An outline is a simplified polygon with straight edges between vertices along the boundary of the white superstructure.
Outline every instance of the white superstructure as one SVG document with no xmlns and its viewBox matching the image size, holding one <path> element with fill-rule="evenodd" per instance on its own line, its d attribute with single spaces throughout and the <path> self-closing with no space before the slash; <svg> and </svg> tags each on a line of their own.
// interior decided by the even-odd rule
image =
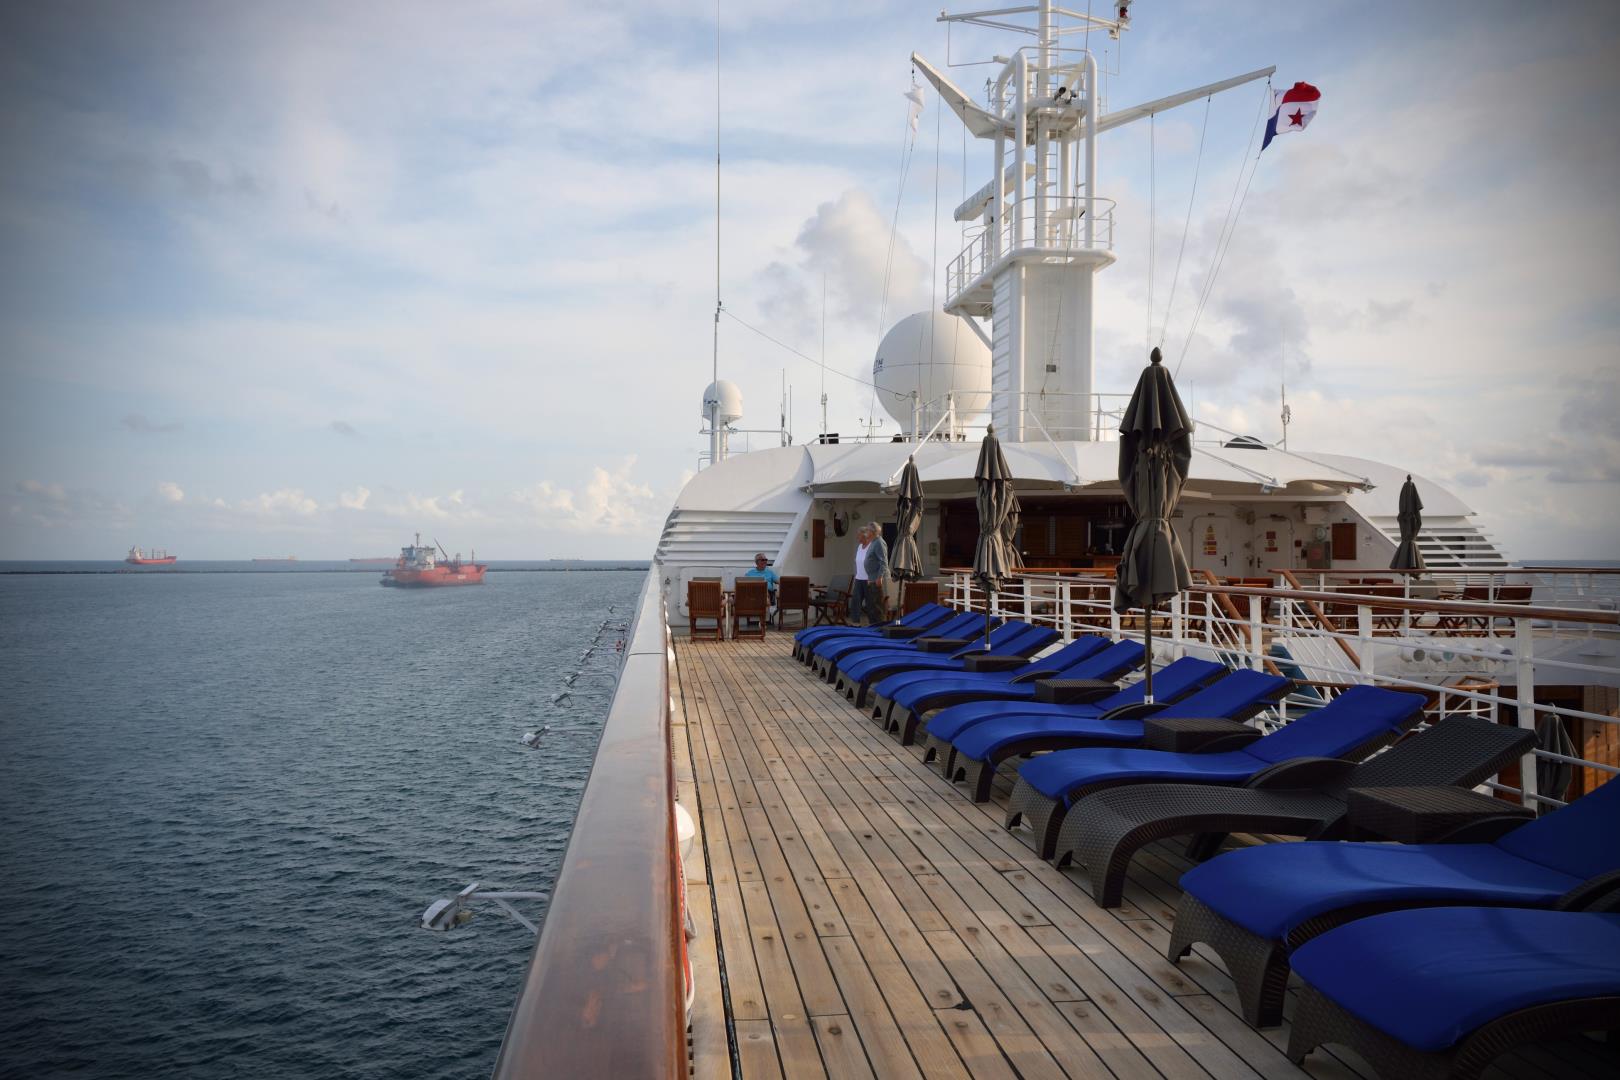
<svg viewBox="0 0 1620 1080">
<path fill-rule="evenodd" d="M 919 540 L 927 573 L 971 562 L 972 472 L 986 420 L 995 423 L 1024 505 L 1021 549 L 1030 568 L 1110 568 L 1129 520 L 1117 479 L 1116 429 L 1126 395 L 1099 393 L 1093 386 L 1093 277 L 1115 261 L 1111 203 L 1098 185 L 1100 134 L 1271 75 L 1270 67 L 1126 108 L 1104 109 L 1090 34 L 1115 38 L 1130 27 L 1128 2 L 1097 18 L 1041 2 L 940 19 L 1018 32 L 1027 42 L 991 62 L 985 100 L 976 101 L 926 58 L 914 54 L 911 61 L 988 155 L 989 180 L 953 212 L 957 222 L 971 222 L 965 249 L 945 267 L 942 308 L 903 317 L 886 333 L 873 355 L 875 395 L 901 427 L 899 436 L 819 441 L 728 456 L 728 437 L 741 413 L 740 393 L 718 378 L 704 393 L 708 464 L 679 494 L 656 553 L 677 617 L 689 578 L 744 571 L 763 550 L 782 574 L 804 574 L 823 584 L 848 564 L 858 524 L 891 521 L 899 470 L 913 454 L 921 471 L 927 507 Z M 1287 449 L 1201 422 L 1185 493 L 1173 522 L 1193 568 L 1222 578 L 1261 577 L 1278 570 L 1375 570 L 1387 567 L 1398 540 L 1397 496 L 1403 478 L 1413 473 L 1426 509 L 1419 545 L 1436 569 L 1505 566 L 1506 560 L 1474 521 L 1470 507 L 1407 464 Z"/>
</svg>

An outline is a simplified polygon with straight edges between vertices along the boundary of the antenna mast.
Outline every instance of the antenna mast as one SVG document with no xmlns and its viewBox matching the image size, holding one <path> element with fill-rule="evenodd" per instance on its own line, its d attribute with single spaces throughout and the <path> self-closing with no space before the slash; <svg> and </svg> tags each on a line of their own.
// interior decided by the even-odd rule
<svg viewBox="0 0 1620 1080">
<path fill-rule="evenodd" d="M 708 412 L 710 441 L 709 461 L 711 465 L 720 463 L 724 443 L 721 428 L 721 408 L 718 369 L 718 334 L 723 305 L 721 291 L 721 130 L 720 13 L 719 0 L 715 2 L 715 113 L 716 117 L 715 140 L 715 304 L 712 349 L 712 374 L 709 398 L 705 403 Z"/>
</svg>

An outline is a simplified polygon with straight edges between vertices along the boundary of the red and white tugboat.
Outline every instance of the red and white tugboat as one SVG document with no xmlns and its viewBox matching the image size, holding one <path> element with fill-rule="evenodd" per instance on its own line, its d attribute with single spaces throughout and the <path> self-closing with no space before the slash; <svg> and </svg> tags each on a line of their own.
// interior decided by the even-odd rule
<svg viewBox="0 0 1620 1080">
<path fill-rule="evenodd" d="M 488 565 L 477 563 L 474 558 L 464 563 L 459 553 L 452 559 L 435 540 L 432 546 L 422 546 L 419 532 L 413 544 L 403 547 L 399 558 L 392 568 L 382 573 L 381 584 L 385 586 L 418 587 L 482 584 Z"/>
</svg>

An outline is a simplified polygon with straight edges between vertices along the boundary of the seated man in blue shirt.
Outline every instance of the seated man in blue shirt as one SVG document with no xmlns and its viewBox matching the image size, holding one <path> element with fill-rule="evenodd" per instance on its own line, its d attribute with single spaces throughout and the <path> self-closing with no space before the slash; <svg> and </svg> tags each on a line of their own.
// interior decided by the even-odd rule
<svg viewBox="0 0 1620 1080">
<path fill-rule="evenodd" d="M 754 568 L 747 572 L 745 576 L 752 578 L 762 578 L 766 580 L 769 607 L 775 610 L 778 581 L 778 573 L 768 565 L 769 561 L 765 553 L 757 553 L 754 560 Z"/>
</svg>

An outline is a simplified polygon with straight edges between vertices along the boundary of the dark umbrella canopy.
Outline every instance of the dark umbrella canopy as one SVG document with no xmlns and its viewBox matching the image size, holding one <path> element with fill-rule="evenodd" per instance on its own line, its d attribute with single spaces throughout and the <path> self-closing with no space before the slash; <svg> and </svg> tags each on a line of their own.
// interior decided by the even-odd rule
<svg viewBox="0 0 1620 1080">
<path fill-rule="evenodd" d="M 1412 477 L 1408 475 L 1399 495 L 1398 521 L 1400 532 L 1400 542 L 1389 568 L 1399 570 L 1425 570 L 1426 566 L 1416 541 L 1422 522 L 1421 512 L 1423 505 Z"/>
<path fill-rule="evenodd" d="M 890 561 L 890 574 L 897 581 L 916 580 L 922 576 L 922 565 L 917 538 L 923 513 L 923 499 L 920 478 L 914 459 L 908 458 L 900 479 L 896 516 L 896 538 Z"/>
<path fill-rule="evenodd" d="M 976 498 L 979 526 L 973 569 L 975 578 L 987 593 L 998 591 L 1021 563 L 1012 539 L 1018 523 L 1018 503 L 1012 487 L 1012 476 L 992 426 L 987 429 L 975 470 Z M 986 642 L 988 647 L 989 623 L 989 604 L 987 599 L 986 618 Z"/>
<path fill-rule="evenodd" d="M 1136 521 L 1126 536 L 1116 574 L 1114 609 L 1123 612 L 1135 607 L 1144 608 L 1148 653 L 1146 699 L 1152 701 L 1151 610 L 1156 603 L 1191 586 L 1186 558 L 1168 520 L 1179 500 L 1190 466 L 1192 424 L 1156 347 L 1126 409 L 1120 430 L 1119 477 L 1124 497 Z"/>
</svg>

